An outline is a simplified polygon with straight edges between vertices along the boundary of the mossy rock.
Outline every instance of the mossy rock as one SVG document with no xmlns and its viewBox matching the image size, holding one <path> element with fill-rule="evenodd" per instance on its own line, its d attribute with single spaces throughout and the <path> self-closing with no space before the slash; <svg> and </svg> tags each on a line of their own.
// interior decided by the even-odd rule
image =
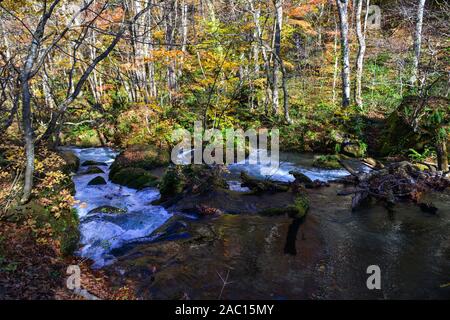
<svg viewBox="0 0 450 320">
<path fill-rule="evenodd" d="M 64 161 L 65 161 L 65 165 L 63 167 L 63 171 L 67 173 L 73 172 L 76 173 L 80 165 L 80 160 L 73 152 L 69 151 L 61 151 L 59 154 Z"/>
<path fill-rule="evenodd" d="M 54 239 L 60 240 L 60 250 L 62 255 L 65 256 L 71 255 L 78 247 L 80 238 L 79 225 L 79 221 L 77 213 L 75 209 L 71 209 L 69 210 L 65 209 L 61 211 L 58 217 L 51 213 L 50 209 L 45 207 L 34 200 L 31 201 L 25 205 L 19 205 L 10 209 L 9 214 L 13 214 L 13 216 L 17 218 L 16 222 L 22 221 L 28 218 L 33 218 L 35 222 L 35 226 L 38 228 L 43 228 L 49 223 L 53 232 L 51 236 Z"/>
<path fill-rule="evenodd" d="M 89 211 L 88 214 L 89 215 L 100 213 L 113 214 L 122 214 L 127 213 L 127 210 L 125 209 L 104 205 L 106 206 L 101 206 L 96 208 Z"/>
<path fill-rule="evenodd" d="M 159 186 L 160 191 L 161 195 L 161 199 L 167 199 L 175 196 L 182 193 L 186 185 L 186 178 L 183 173 L 182 166 L 174 166 L 167 169 L 163 177 Z"/>
<path fill-rule="evenodd" d="M 414 132 L 412 128 L 407 123 L 402 114 L 397 110 L 389 115 L 386 121 L 386 127 L 382 135 L 381 149 L 379 151 L 381 156 L 385 156 L 398 153 L 406 149 L 412 148 L 419 151 L 423 150 L 424 146 L 431 138 L 421 136 L 418 132 Z"/>
<path fill-rule="evenodd" d="M 271 208 L 263 210 L 259 212 L 260 215 L 269 216 L 276 216 L 287 215 L 292 218 L 297 219 L 304 217 L 307 213 L 309 209 L 309 203 L 308 199 L 304 196 L 297 196 L 295 199 L 294 204 L 285 207 L 275 208 Z"/>
<path fill-rule="evenodd" d="M 158 183 L 158 178 L 142 168 L 128 167 L 129 168 L 124 168 L 120 170 L 110 177 L 112 182 L 118 184 L 131 188 L 139 190 L 149 187 L 156 187 Z"/>
<path fill-rule="evenodd" d="M 103 145 L 97 132 L 93 130 L 89 130 L 87 131 L 82 133 L 77 136 L 74 142 L 75 145 L 79 147 L 87 148 L 92 147 L 100 147 Z"/>
<path fill-rule="evenodd" d="M 161 195 L 161 198 L 159 202 L 163 202 L 171 198 L 176 197 L 181 194 L 186 190 L 194 194 L 200 194 L 208 191 L 215 187 L 224 189 L 228 189 L 228 184 L 222 176 L 219 167 L 210 167 L 206 165 L 190 164 L 192 165 L 182 165 L 172 166 L 167 169 L 163 177 L 159 186 Z"/>
<path fill-rule="evenodd" d="M 339 156 L 335 155 L 322 155 L 314 159 L 313 166 L 317 168 L 330 169 L 339 169 L 342 167 L 341 166 L 339 162 Z"/>
<path fill-rule="evenodd" d="M 104 174 L 105 172 L 100 168 L 96 166 L 91 166 L 93 167 L 90 167 L 84 172 L 81 174 Z"/>
<path fill-rule="evenodd" d="M 357 158 L 359 158 L 364 157 L 365 153 L 365 151 L 363 147 L 359 143 L 355 142 L 351 142 L 349 143 L 344 143 L 341 147 L 341 153 L 350 157 Z"/>
<path fill-rule="evenodd" d="M 88 183 L 89 186 L 98 185 L 106 185 L 107 183 L 103 177 L 99 176 L 98 176 L 94 178 Z"/>
<path fill-rule="evenodd" d="M 381 156 L 385 156 L 400 153 L 409 149 L 413 149 L 419 152 L 423 151 L 427 145 L 432 145 L 436 137 L 433 134 L 448 126 L 450 122 L 450 100 L 444 97 L 430 96 L 424 101 L 422 97 L 414 96 L 406 96 L 397 109 L 390 114 L 386 120 L 385 128 L 381 136 L 381 147 L 379 151 Z M 412 110 L 416 108 L 424 109 L 424 115 L 420 118 L 415 130 L 411 124 L 412 120 L 410 119 Z M 438 111 L 444 117 L 439 121 L 430 121 Z"/>
<path fill-rule="evenodd" d="M 295 179 L 295 182 L 300 183 L 305 183 L 309 184 L 313 182 L 309 177 L 304 174 L 300 172 L 292 171 L 290 171 L 289 174 L 293 175 Z"/>
<path fill-rule="evenodd" d="M 131 167 L 136 168 L 147 170 L 151 170 L 160 167 L 168 165 L 170 161 L 170 154 L 168 150 L 163 148 L 157 148 L 156 146 L 146 145 L 135 145 L 128 148 L 117 156 L 115 160 L 111 166 L 110 177 L 114 176 L 117 172 L 125 168 Z"/>
<path fill-rule="evenodd" d="M 107 166 L 107 164 L 103 162 L 99 162 L 91 160 L 87 160 L 82 163 L 82 166 Z"/>
<path fill-rule="evenodd" d="M 287 184 L 282 183 L 269 180 L 262 180 L 252 177 L 245 172 L 241 171 L 240 177 L 242 181 L 242 186 L 248 188 L 257 193 L 268 192 L 284 192 L 288 191 L 289 187 Z"/>
<path fill-rule="evenodd" d="M 68 256 L 73 254 L 73 253 L 78 247 L 80 239 L 80 234 L 77 225 L 68 225 L 61 234 L 60 238 L 61 248 L 61 252 L 64 256 Z"/>
</svg>

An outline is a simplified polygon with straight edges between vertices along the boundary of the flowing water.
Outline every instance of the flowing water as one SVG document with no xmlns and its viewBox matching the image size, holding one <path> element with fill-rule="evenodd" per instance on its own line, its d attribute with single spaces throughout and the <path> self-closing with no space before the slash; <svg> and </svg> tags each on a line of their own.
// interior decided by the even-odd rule
<svg viewBox="0 0 450 320">
<path fill-rule="evenodd" d="M 95 261 L 94 267 L 100 267 L 114 262 L 114 257 L 109 254 L 110 251 L 132 241 L 139 239 L 143 241 L 157 228 L 163 224 L 171 216 L 163 207 L 150 205 L 151 201 L 158 199 L 160 195 L 156 188 L 150 188 L 138 191 L 112 183 L 108 180 L 109 168 L 118 153 L 108 148 L 70 148 L 80 159 L 81 164 L 88 160 L 107 164 L 98 166 L 106 173 L 100 174 L 84 174 L 89 166 L 80 166 L 78 173 L 73 178 L 76 190 L 75 199 L 79 202 L 75 205 L 80 219 L 81 242 L 82 248 L 79 253 L 83 257 L 89 258 Z M 89 186 L 88 183 L 96 176 L 101 176 L 107 181 L 107 185 L 99 185 Z M 122 209 L 122 213 L 108 213 L 107 206 Z M 100 212 L 92 212 L 97 208 L 105 208 Z"/>
<path fill-rule="evenodd" d="M 424 199 L 439 208 L 438 215 L 427 214 L 411 203 L 400 203 L 389 213 L 382 205 L 375 203 L 357 212 L 351 212 L 351 196 L 337 196 L 337 192 L 346 187 L 338 184 L 308 191 L 311 204 L 311 208 L 305 220 L 293 220 L 287 217 L 263 217 L 255 215 L 223 215 L 218 217 L 200 219 L 168 212 L 162 207 L 149 205 L 151 201 L 160 197 L 157 188 L 137 191 L 116 185 L 108 181 L 107 185 L 87 186 L 88 182 L 97 175 L 82 175 L 87 168 L 83 166 L 75 177 L 77 207 L 81 222 L 81 255 L 93 259 L 97 268 L 107 265 L 113 271 L 111 279 L 119 284 L 134 281 L 142 298 L 179 298 L 187 295 L 194 299 L 245 299 L 376 298 L 402 299 L 407 298 L 450 298 L 450 192 L 431 193 Z M 300 171 L 314 180 L 329 181 L 346 175 L 345 170 L 323 170 L 312 168 L 313 155 L 280 154 L 280 171 L 262 175 L 259 166 L 243 162 L 230 166 L 230 190 L 245 191 L 237 178 L 241 169 L 254 176 L 270 178 L 281 181 L 292 181 L 291 170 Z M 105 174 L 100 174 L 107 179 L 109 167 L 116 155 L 115 151 L 105 148 L 90 149 L 72 149 L 82 161 L 93 160 L 106 163 Z M 366 281 L 368 276 L 366 272 L 368 265 L 378 265 L 381 270 L 381 290 L 367 290 Z M 94 208 L 111 205 L 128 211 L 121 214 L 91 213 Z M 155 235 L 151 232 L 163 225 L 169 225 L 164 232 Z M 357 170 L 368 170 L 353 163 Z M 228 276 L 228 284 L 223 286 L 223 280 Z"/>
</svg>

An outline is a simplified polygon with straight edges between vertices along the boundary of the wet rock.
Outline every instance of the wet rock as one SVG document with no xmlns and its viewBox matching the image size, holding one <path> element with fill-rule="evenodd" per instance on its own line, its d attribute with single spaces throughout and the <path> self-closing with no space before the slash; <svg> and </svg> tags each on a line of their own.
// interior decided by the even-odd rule
<svg viewBox="0 0 450 320">
<path fill-rule="evenodd" d="M 156 237 L 154 241 L 159 241 L 172 240 L 181 238 L 185 238 L 189 236 L 188 228 L 188 224 L 184 221 L 182 217 L 178 216 L 174 216 L 171 218 L 159 228 L 152 233 L 152 237 Z"/>
<path fill-rule="evenodd" d="M 110 175 L 110 179 L 118 172 L 123 169 L 131 167 L 136 168 L 147 170 L 151 170 L 159 167 L 168 165 L 170 161 L 170 155 L 168 150 L 164 148 L 159 148 L 155 146 L 147 145 L 135 145 L 129 147 L 124 151 L 117 156 L 111 167 Z"/>
<path fill-rule="evenodd" d="M 103 162 L 99 162 L 91 160 L 87 160 L 82 163 L 82 166 L 107 166 L 107 164 Z"/>
<path fill-rule="evenodd" d="M 302 195 L 298 195 L 295 199 L 293 204 L 289 205 L 285 207 L 281 207 L 265 209 L 257 213 L 261 215 L 268 216 L 278 216 L 287 214 L 290 217 L 296 219 L 303 218 L 307 213 L 309 209 L 309 202 L 306 197 Z"/>
<path fill-rule="evenodd" d="M 158 178 L 154 176 L 146 170 L 141 168 L 129 167 L 120 170 L 110 178 L 112 182 L 118 184 L 131 188 L 139 190 L 150 187 L 156 187 L 158 183 Z"/>
<path fill-rule="evenodd" d="M 184 194 L 200 194 L 206 192 L 215 187 L 226 189 L 228 189 L 228 185 L 222 175 L 222 167 L 218 166 L 210 167 L 206 165 L 193 165 L 179 166 L 173 166 L 168 168 L 165 173 L 160 184 L 161 199 L 157 202 L 162 203 L 168 201 L 176 201 Z"/>
<path fill-rule="evenodd" d="M 340 163 L 339 162 L 339 156 L 335 155 L 323 155 L 315 158 L 313 165 L 314 167 L 328 169 L 340 169 L 341 167 Z"/>
<path fill-rule="evenodd" d="M 89 186 L 98 185 L 106 185 L 107 183 L 103 177 L 99 176 L 98 176 L 94 178 L 88 183 Z"/>
<path fill-rule="evenodd" d="M 80 165 L 80 160 L 72 151 L 64 150 L 59 153 L 59 154 L 63 159 L 65 162 L 63 169 L 66 172 L 77 172 L 78 169 Z"/>
<path fill-rule="evenodd" d="M 242 186 L 248 188 L 257 193 L 266 192 L 283 192 L 288 191 L 289 185 L 284 183 L 276 182 L 268 180 L 261 180 L 250 176 L 246 172 L 242 171 L 240 176 L 242 181 Z"/>
<path fill-rule="evenodd" d="M 356 158 L 360 158 L 364 156 L 365 154 L 365 150 L 360 143 L 351 141 L 353 142 L 346 142 L 341 145 L 341 153 L 350 157 Z"/>
<path fill-rule="evenodd" d="M 115 214 L 123 214 L 127 212 L 127 210 L 125 209 L 115 207 L 111 206 L 100 206 L 88 212 L 88 215 L 96 214 L 100 213 Z"/>
<path fill-rule="evenodd" d="M 105 172 L 100 168 L 96 166 L 91 166 L 93 167 L 90 167 L 85 171 L 82 173 L 80 174 L 104 174 Z"/>
<path fill-rule="evenodd" d="M 293 175 L 295 179 L 295 183 L 299 183 L 301 184 L 306 183 L 304 184 L 309 184 L 313 182 L 309 177 L 304 174 L 300 172 L 292 171 L 290 171 L 289 174 Z"/>
</svg>

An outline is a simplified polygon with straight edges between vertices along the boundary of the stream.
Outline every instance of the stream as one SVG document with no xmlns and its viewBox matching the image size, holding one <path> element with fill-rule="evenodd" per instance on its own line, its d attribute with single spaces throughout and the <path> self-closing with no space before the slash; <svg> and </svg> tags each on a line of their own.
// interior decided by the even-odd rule
<svg viewBox="0 0 450 320">
<path fill-rule="evenodd" d="M 339 184 L 317 189 L 308 190 L 311 208 L 304 222 L 286 217 L 263 217 L 255 215 L 222 215 L 218 217 L 201 219 L 168 211 L 162 207 L 149 204 L 160 196 L 156 187 L 137 191 L 108 182 L 109 167 L 118 153 L 108 148 L 68 148 L 80 158 L 81 163 L 88 160 L 103 163 L 104 174 L 84 174 L 88 167 L 81 167 L 73 178 L 76 189 L 76 208 L 80 218 L 81 248 L 78 255 L 94 260 L 93 267 L 114 270 L 112 280 L 120 286 L 132 280 L 138 289 L 140 297 L 154 299 L 176 299 L 187 296 L 194 299 L 361 299 L 450 298 L 450 192 L 428 194 L 426 198 L 440 209 L 437 215 L 428 215 L 411 203 L 399 203 L 390 214 L 384 207 L 376 203 L 355 213 L 350 210 L 351 196 L 336 196 L 337 192 L 346 187 Z M 279 181 L 293 181 L 290 170 L 298 170 L 314 180 L 328 181 L 348 175 L 345 170 L 325 170 L 312 167 L 313 154 L 280 154 L 280 168 L 269 177 Z M 230 166 L 229 184 L 231 190 L 246 191 L 239 183 L 239 171 L 244 170 L 255 177 L 261 177 L 259 165 L 250 165 L 245 161 Z M 378 265 L 382 272 L 382 290 L 368 290 L 366 286 L 368 265 Z M 105 178 L 107 185 L 87 186 L 90 180 L 99 175 Z M 154 234 L 155 230 L 171 221 L 169 235 Z M 125 213 L 108 213 L 108 207 L 120 208 Z M 222 279 L 228 276 L 230 284 L 224 287 Z M 369 170 L 356 163 L 352 163 L 359 170 Z"/>
</svg>

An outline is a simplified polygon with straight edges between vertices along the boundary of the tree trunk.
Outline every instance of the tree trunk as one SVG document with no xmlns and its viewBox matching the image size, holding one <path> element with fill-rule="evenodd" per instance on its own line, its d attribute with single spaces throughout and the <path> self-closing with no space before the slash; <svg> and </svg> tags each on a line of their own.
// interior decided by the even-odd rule
<svg viewBox="0 0 450 320">
<path fill-rule="evenodd" d="M 414 54 L 413 59 L 412 74 L 410 82 L 413 86 L 417 83 L 418 73 L 418 69 L 420 58 L 421 49 L 422 33 L 423 18 L 425 3 L 426 0 L 420 0 L 418 5 L 416 21 L 414 39 Z"/>
<path fill-rule="evenodd" d="M 341 46 L 341 50 L 342 54 L 341 61 L 342 69 L 341 73 L 342 79 L 342 107 L 348 107 L 350 103 L 350 70 L 349 55 L 348 32 L 348 0 L 336 0 L 340 21 Z"/>
<path fill-rule="evenodd" d="M 31 111 L 31 94 L 30 92 L 28 74 L 27 74 L 22 77 L 22 119 L 23 125 L 25 146 L 26 162 L 26 169 L 25 169 L 23 194 L 21 199 L 21 203 L 25 203 L 29 201 L 33 185 L 34 165 L 35 154 L 34 151 L 34 134 L 32 126 Z"/>
<path fill-rule="evenodd" d="M 338 75 L 338 53 L 337 49 L 338 41 L 337 32 L 338 34 L 338 29 L 336 19 L 336 17 L 334 17 L 335 30 L 334 41 L 334 62 L 333 75 L 332 94 L 332 101 L 333 105 L 335 105 L 336 99 L 336 87 Z"/>
<path fill-rule="evenodd" d="M 438 166 L 438 170 L 445 172 L 449 171 L 448 155 L 447 148 L 447 140 L 443 140 L 438 142 L 436 146 L 437 156 Z"/>
<path fill-rule="evenodd" d="M 275 12 L 274 42 L 273 49 L 274 54 L 273 57 L 273 64 L 272 87 L 272 107 L 274 112 L 277 113 L 279 112 L 279 93 L 278 89 L 280 66 L 281 33 L 283 15 L 282 0 L 274 0 Z"/>
<path fill-rule="evenodd" d="M 357 0 L 356 23 L 356 30 L 359 48 L 358 47 L 358 52 L 356 64 L 356 75 L 354 95 L 355 95 L 355 101 L 358 107 L 362 107 L 362 82 L 363 66 L 364 56 L 366 49 L 365 35 L 367 18 L 368 16 L 368 11 L 370 0 L 366 0 L 366 14 L 364 20 L 364 29 L 361 23 L 361 15 L 363 3 L 363 0 Z"/>
</svg>

